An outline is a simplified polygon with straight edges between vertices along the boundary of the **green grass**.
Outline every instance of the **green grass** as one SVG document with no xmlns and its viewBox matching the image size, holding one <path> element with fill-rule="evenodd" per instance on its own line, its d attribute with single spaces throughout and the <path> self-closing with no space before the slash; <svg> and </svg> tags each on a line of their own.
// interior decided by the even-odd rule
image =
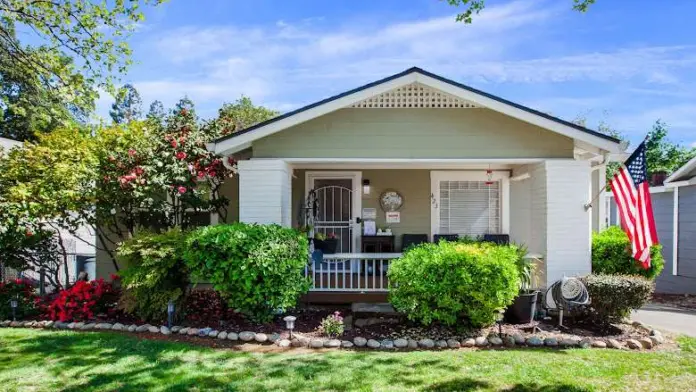
<svg viewBox="0 0 696 392">
<path fill-rule="evenodd" d="M 455 351 L 395 353 L 359 351 L 336 351 L 321 353 L 277 353 L 255 354 L 229 350 L 217 350 L 177 343 L 141 340 L 114 333 L 82 333 L 19 329 L 0 329 L 0 391 L 137 391 L 194 390 L 265 391 L 272 390 L 295 391 L 318 391 L 322 390 L 355 391 L 479 391 L 553 392 L 606 391 L 685 391 L 690 387 L 696 389 L 696 339 L 681 338 L 682 352 L 626 352 L 611 350 L 545 350 Z"/>
</svg>

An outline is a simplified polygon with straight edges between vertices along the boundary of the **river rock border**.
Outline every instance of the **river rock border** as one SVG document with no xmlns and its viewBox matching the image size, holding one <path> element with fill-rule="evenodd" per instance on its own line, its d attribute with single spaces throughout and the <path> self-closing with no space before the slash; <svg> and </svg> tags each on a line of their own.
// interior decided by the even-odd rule
<svg viewBox="0 0 696 392">
<path fill-rule="evenodd" d="M 94 330 L 108 330 L 135 333 L 146 333 L 168 335 L 175 334 L 233 341 L 239 341 L 243 343 L 274 344 L 282 348 L 293 347 L 303 347 L 315 349 L 335 349 L 366 348 L 376 350 L 452 349 L 467 348 L 545 347 L 554 348 L 585 348 L 630 350 L 650 350 L 664 343 L 665 339 L 660 331 L 641 325 L 650 335 L 639 339 L 625 339 L 625 340 L 553 336 L 524 335 L 520 334 L 499 336 L 495 334 L 468 338 L 461 341 L 455 339 L 443 340 L 423 339 L 417 340 L 406 338 L 376 340 L 357 336 L 351 340 L 342 340 L 330 338 L 308 338 L 296 333 L 292 340 L 283 338 L 277 333 L 268 334 L 248 331 L 235 332 L 231 331 L 219 331 L 208 327 L 202 328 L 175 326 L 170 329 L 165 326 L 142 325 L 101 322 L 97 323 L 73 322 L 69 323 L 49 321 L 0 321 L 0 328 L 34 328 L 87 331 Z"/>
</svg>

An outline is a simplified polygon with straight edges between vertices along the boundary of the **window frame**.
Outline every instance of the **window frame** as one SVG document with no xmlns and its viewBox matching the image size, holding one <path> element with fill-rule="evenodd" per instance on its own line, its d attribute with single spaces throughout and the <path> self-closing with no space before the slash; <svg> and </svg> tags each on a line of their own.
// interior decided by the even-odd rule
<svg viewBox="0 0 696 392">
<path fill-rule="evenodd" d="M 430 171 L 431 183 L 431 192 L 430 196 L 431 212 L 431 222 L 430 239 L 433 240 L 434 235 L 439 234 L 440 222 L 440 212 L 439 208 L 440 198 L 440 181 L 489 181 L 487 169 L 481 169 L 474 171 Z M 506 170 L 493 170 L 491 180 L 494 181 L 500 181 L 500 220 L 501 234 L 509 234 L 510 228 L 510 172 Z"/>
</svg>

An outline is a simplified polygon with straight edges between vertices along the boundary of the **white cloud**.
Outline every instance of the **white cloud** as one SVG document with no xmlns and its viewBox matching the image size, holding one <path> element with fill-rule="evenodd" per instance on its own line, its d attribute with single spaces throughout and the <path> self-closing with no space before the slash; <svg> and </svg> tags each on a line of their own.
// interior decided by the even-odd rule
<svg viewBox="0 0 696 392">
<path fill-rule="evenodd" d="M 696 51 L 686 46 L 639 47 L 593 52 L 561 50 L 551 42 L 564 12 L 570 12 L 566 4 L 545 0 L 520 0 L 489 7 L 470 25 L 455 22 L 453 15 L 418 20 L 385 22 L 377 25 L 369 21 L 342 26 L 330 25 L 334 21 L 317 18 L 294 21 L 281 20 L 271 24 L 247 27 L 229 26 L 183 27 L 158 33 L 146 49 L 152 52 L 153 69 L 166 70 L 162 75 L 133 81 L 147 103 L 158 98 L 168 105 L 187 94 L 200 106 L 218 107 L 223 101 L 232 101 L 244 93 L 257 101 L 280 110 L 288 110 L 293 105 L 305 104 L 414 66 L 419 66 L 450 78 L 476 83 L 514 83 L 539 85 L 545 83 L 585 82 L 614 83 L 621 81 L 634 82 L 647 90 L 661 91 L 661 85 L 680 82 L 680 72 L 696 65 Z M 566 98 L 529 99 L 531 106 L 548 111 L 566 113 L 570 105 L 572 114 L 591 108 L 599 110 L 617 101 L 617 97 L 579 98 L 556 92 Z M 622 122 L 636 124 L 637 119 L 622 118 Z M 687 119 L 686 113 L 676 113 Z M 530 43 L 537 45 L 530 51 Z M 638 113 L 642 119 L 648 114 Z"/>
</svg>

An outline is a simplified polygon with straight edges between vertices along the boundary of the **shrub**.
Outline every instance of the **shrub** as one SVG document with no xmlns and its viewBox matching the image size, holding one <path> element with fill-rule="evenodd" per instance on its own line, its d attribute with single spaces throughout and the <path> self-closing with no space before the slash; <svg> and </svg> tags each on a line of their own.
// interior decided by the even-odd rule
<svg viewBox="0 0 696 392">
<path fill-rule="evenodd" d="M 274 311 L 288 308 L 295 305 L 299 296 L 309 289 L 309 279 L 304 276 L 304 269 L 308 262 L 308 242 L 305 235 L 295 230 L 276 225 L 236 224 L 203 227 L 192 233 L 187 240 L 188 246 L 184 257 L 193 276 L 203 281 L 210 282 L 226 301 L 231 308 L 239 311 L 257 321 L 269 321 Z"/>
<path fill-rule="evenodd" d="M 435 320 L 451 326 L 461 320 L 467 320 L 472 327 L 481 327 L 495 322 L 496 312 L 510 304 L 518 294 L 520 279 L 516 263 L 519 255 L 517 246 L 498 246 L 488 243 L 474 244 L 466 244 L 451 242 L 441 242 L 437 244 L 423 244 L 413 248 L 391 264 L 388 272 L 391 288 L 389 300 L 396 309 L 406 314 L 412 320 L 428 325 Z"/>
<path fill-rule="evenodd" d="M 39 299 L 35 294 L 30 282 L 22 279 L 17 279 L 6 283 L 0 282 L 0 320 L 4 320 L 11 319 L 12 315 L 12 310 L 10 304 L 11 300 L 17 300 L 17 307 L 15 313 L 18 320 L 38 314 L 37 304 Z"/>
<path fill-rule="evenodd" d="M 332 314 L 328 316 L 321 321 L 320 329 L 323 334 L 329 337 L 336 337 L 341 336 L 344 332 L 344 326 L 343 317 L 339 314 L 341 313 L 337 311 Z"/>
<path fill-rule="evenodd" d="M 91 282 L 78 281 L 71 287 L 67 289 L 59 291 L 55 299 L 50 302 L 47 310 L 49 319 L 58 320 L 62 322 L 71 321 L 82 321 L 91 320 L 102 315 L 111 316 L 115 313 L 119 295 L 119 290 L 115 287 L 114 283 L 106 283 L 102 278 Z M 113 275 L 112 278 L 118 278 Z"/>
<path fill-rule="evenodd" d="M 134 314 L 143 320 L 156 321 L 166 320 L 167 315 L 167 304 L 172 300 L 179 310 L 189 284 L 189 273 L 182 256 L 185 245 L 186 235 L 180 229 L 176 228 L 161 234 L 144 232 L 121 244 L 118 250 L 118 260 L 126 265 L 126 269 L 121 272 L 123 292 L 120 303 L 121 307 L 128 313 Z"/>
<path fill-rule="evenodd" d="M 631 244 L 627 235 L 619 226 L 612 226 L 601 232 L 593 234 L 592 247 L 592 265 L 593 273 L 600 274 L 633 275 L 637 275 L 645 277 L 649 279 L 654 279 L 660 274 L 664 267 L 664 260 L 661 253 L 662 246 L 658 245 L 651 246 L 651 265 L 649 269 L 644 269 L 639 262 L 632 257 Z"/>
<path fill-rule="evenodd" d="M 592 274 L 581 279 L 587 287 L 591 302 L 586 311 L 586 315 L 591 321 L 602 325 L 617 322 L 630 315 L 631 311 L 640 308 L 650 299 L 654 289 L 654 283 L 643 277 L 633 275 L 612 275 Z"/>
</svg>

